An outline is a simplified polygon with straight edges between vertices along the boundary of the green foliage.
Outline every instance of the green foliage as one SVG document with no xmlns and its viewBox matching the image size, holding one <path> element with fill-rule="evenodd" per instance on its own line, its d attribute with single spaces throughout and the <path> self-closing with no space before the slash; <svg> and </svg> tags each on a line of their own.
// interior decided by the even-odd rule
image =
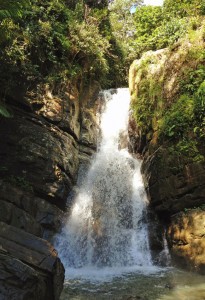
<svg viewBox="0 0 205 300">
<path fill-rule="evenodd" d="M 153 39 L 153 35 L 152 35 L 155 29 L 163 22 L 162 9 L 161 7 L 145 6 L 144 6 L 137 8 L 137 9 L 134 15 L 134 22 L 135 28 L 132 45 L 135 56 L 138 57 L 144 52 L 153 49 L 155 49 L 155 43 Z"/>
<path fill-rule="evenodd" d="M 70 37 L 72 44 L 72 49 L 75 56 L 78 56 L 79 60 L 84 60 L 82 59 L 89 60 L 87 59 L 93 60 L 89 70 L 91 74 L 97 70 L 100 72 L 106 73 L 108 71 L 108 67 L 106 59 L 104 55 L 108 51 L 109 47 L 109 43 L 106 39 L 101 36 L 95 21 L 91 18 L 87 18 L 86 23 L 84 20 L 81 24 L 77 24 L 74 28 L 70 28 Z"/>
<path fill-rule="evenodd" d="M 191 140 L 187 138 L 185 138 L 181 140 L 176 144 L 175 149 L 177 152 L 181 154 L 185 157 L 189 159 L 191 159 L 195 162 L 204 161 L 204 156 L 200 154 L 199 150 L 198 149 L 198 142 L 195 140 Z"/>
<path fill-rule="evenodd" d="M 172 18 L 171 20 L 167 22 L 163 22 L 162 26 L 157 27 L 153 33 L 152 39 L 153 43 L 153 48 L 158 49 L 164 48 L 172 45 L 177 41 L 187 32 L 188 28 L 187 20 L 186 19 L 182 19 Z"/>
<path fill-rule="evenodd" d="M 89 7 L 101 9 L 103 9 L 103 8 L 108 6 L 108 4 L 109 0 L 97 0 L 99 1 L 93 0 L 85 0 L 85 2 L 88 6 L 89 4 Z"/>
<path fill-rule="evenodd" d="M 187 18 L 181 18 L 182 14 L 175 14 L 180 5 L 170 1 L 166 1 L 164 7 L 140 6 L 142 1 L 122 0 L 106 1 L 108 0 L 97 1 L 83 0 L 79 1 L 49 0 L 10 0 L 6 1 L 0 0 L 0 55 L 1 59 L 0 70 L 0 80 L 2 97 L 8 96 L 11 89 L 19 88 L 19 84 L 25 89 L 35 89 L 39 83 L 47 83 L 57 92 L 58 86 L 70 82 L 82 86 L 93 80 L 98 80 L 104 88 L 126 84 L 129 65 L 134 58 L 139 57 L 145 51 L 170 46 L 188 31 Z M 181 6 L 187 5 L 186 15 L 190 13 L 193 6 L 190 2 L 184 0 Z M 203 5 L 194 0 L 197 11 L 202 12 Z M 133 4 L 138 6 L 135 14 L 130 13 L 130 8 Z M 191 26 L 199 26 L 200 22 L 195 19 Z"/>
<path fill-rule="evenodd" d="M 132 107 L 135 118 L 142 134 L 146 135 L 147 141 L 151 141 L 151 146 L 153 150 L 157 148 L 161 145 L 165 145 L 171 150 L 170 154 L 179 159 L 182 168 L 186 163 L 204 161 L 205 131 L 205 72 L 204 63 L 205 59 L 204 52 L 203 27 L 203 23 L 200 28 L 196 31 L 191 28 L 187 36 L 178 43 L 174 52 L 172 49 L 160 52 L 158 55 L 151 52 L 144 55 L 140 61 L 136 62 L 136 68 L 137 74 L 135 78 L 135 83 L 137 86 L 137 95 L 133 95 Z M 169 85 L 169 71 L 174 79 L 174 84 Z M 171 91 L 176 85 L 176 91 Z M 167 57 L 165 62 L 163 57 Z M 160 59 L 161 54 L 162 52 L 162 59 Z M 169 61 L 173 61 L 173 65 Z"/>
<path fill-rule="evenodd" d="M 184 36 L 188 32 L 190 28 L 195 29 L 200 26 L 201 22 L 199 16 L 205 14 L 205 2 L 198 0 L 191 1 L 191 0 L 176 1 L 170 0 L 165 0 L 163 7 L 143 6 L 137 8 L 134 17 L 134 21 L 135 29 L 134 38 L 130 43 L 135 54 L 135 57 L 139 58 L 145 51 L 161 49 L 169 46 L 172 47 L 174 43 Z"/>
<path fill-rule="evenodd" d="M 203 64 L 199 64 L 196 69 L 188 69 L 188 70 L 185 75 L 184 73 L 185 78 L 180 82 L 181 86 L 180 90 L 194 98 L 194 107 L 193 111 L 194 115 L 193 130 L 194 133 L 197 137 L 202 139 L 205 138 L 205 68 Z"/>
<path fill-rule="evenodd" d="M 123 75 L 124 77 L 128 77 L 128 70 L 131 63 L 136 56 L 135 51 L 133 44 L 133 36 L 135 31 L 134 16 L 130 11 L 131 7 L 134 5 L 139 5 L 143 1 L 137 0 L 138 1 L 128 0 L 115 0 L 110 3 L 109 8 L 110 11 L 109 18 L 111 26 L 111 30 L 115 40 L 115 44 L 116 56 L 120 56 L 120 60 L 115 59 L 118 66 L 119 70 Z"/>
<path fill-rule="evenodd" d="M 108 81 L 107 74 L 110 68 L 118 70 L 115 66 L 119 63 L 121 58 L 114 54 L 117 53 L 109 23 L 108 10 L 106 7 L 106 1 L 102 1 L 98 4 L 89 2 L 87 6 L 85 1 L 75 2 L 70 6 L 63 0 L 56 1 L 52 0 L 45 0 L 17 1 L 14 7 L 14 1 L 8 1 L 3 7 L 0 0 L 0 10 L 9 12 L 2 15 L 0 35 L 0 55 L 1 59 L 0 70 L 0 81 L 2 88 L 1 92 L 3 97 L 8 96 L 10 90 L 16 88 L 20 85 L 26 89 L 34 88 L 40 83 L 47 83 L 57 91 L 59 85 L 80 82 L 79 86 L 82 86 L 91 80 L 98 80 L 102 85 L 106 85 Z M 16 13 L 11 9 L 17 9 Z M 113 80 L 109 78 L 111 85 Z"/>
<path fill-rule="evenodd" d="M 195 104 L 193 99 L 186 95 L 181 95 L 177 102 L 172 105 L 169 111 L 165 112 L 165 114 L 161 123 L 160 129 L 160 133 L 161 135 L 169 138 L 170 137 L 179 138 L 183 137 L 184 133 L 184 132 L 189 131 L 191 126 L 193 122 L 194 114 L 194 104 Z"/>
<path fill-rule="evenodd" d="M 194 15 L 204 15 L 205 13 L 205 2 L 202 0 L 176 0 L 165 0 L 164 3 L 164 8 L 165 14 L 166 14 L 171 17 L 174 15 L 175 16 L 182 17 Z"/>
<path fill-rule="evenodd" d="M 204 161 L 204 155 L 202 155 L 200 150 L 200 145 L 204 144 L 205 139 L 205 104 L 204 100 L 205 90 L 205 81 L 199 87 L 196 93 L 191 96 L 187 94 L 181 95 L 177 101 L 173 103 L 169 110 L 164 112 L 163 118 L 157 122 L 160 124 L 159 129 L 159 134 L 161 141 L 171 141 L 176 155 L 176 153 L 183 155 L 184 159 L 186 156 L 186 161 Z"/>
<path fill-rule="evenodd" d="M 205 4 L 197 0 L 192 1 L 188 0 L 179 1 L 167 0 L 162 7 L 158 6 L 147 6 L 141 5 L 141 1 L 121 0 L 116 0 L 111 2 L 110 7 L 110 20 L 113 32 L 119 46 L 122 50 L 125 58 L 124 60 L 124 64 L 130 64 L 131 61 L 137 58 L 140 58 L 143 53 L 149 50 L 155 50 L 167 47 L 172 47 L 174 43 L 184 36 L 189 30 L 191 26 L 195 29 L 200 26 L 200 21 L 198 17 L 199 14 L 203 15 L 205 11 Z M 136 10 L 134 14 L 130 13 L 130 8 L 134 3 L 136 7 Z"/>
<path fill-rule="evenodd" d="M 204 140 L 205 136 L 205 81 L 201 82 L 202 78 L 204 78 L 204 73 L 200 72 L 203 70 L 203 66 L 198 69 L 189 72 L 190 77 L 187 77 L 186 80 L 190 79 L 189 83 L 185 84 L 182 89 L 184 91 L 188 94 L 182 94 L 177 101 L 173 104 L 169 110 L 164 113 L 164 116 L 160 122 L 160 133 L 161 137 L 168 138 L 173 138 L 178 140 L 181 138 L 186 140 L 189 138 L 200 139 Z"/>
<path fill-rule="evenodd" d="M 149 35 L 151 35 L 154 30 L 162 24 L 163 20 L 162 12 L 162 8 L 157 6 L 144 6 L 137 8 L 137 9 L 134 15 L 135 31 L 135 38 L 142 36 L 146 36 L 148 39 Z"/>
<path fill-rule="evenodd" d="M 205 162 L 205 158 L 203 154 L 202 156 L 200 149 L 199 151 L 200 145 L 199 143 L 196 139 L 192 140 L 189 138 L 185 137 L 174 143 L 168 145 L 168 149 L 170 157 L 174 157 L 177 162 L 177 167 L 173 166 L 171 168 L 173 172 L 178 172 L 179 170 L 183 170 L 184 165 L 194 162 Z M 174 169 L 177 168 L 176 170 Z"/>
<path fill-rule="evenodd" d="M 189 27 L 188 24 L 187 19 L 182 19 L 175 17 L 169 18 L 164 12 L 163 8 L 159 7 L 147 6 L 142 6 L 136 10 L 135 15 L 135 32 L 133 44 L 136 55 L 140 57 L 143 52 L 150 50 L 155 50 L 163 48 L 172 45 L 181 37 L 187 32 Z"/>
<path fill-rule="evenodd" d="M 150 71 L 149 66 L 156 63 L 156 58 L 150 54 L 143 56 L 140 62 L 140 65 L 137 65 L 138 78 L 137 81 L 139 82 L 138 89 L 137 93 L 138 93 L 137 97 L 133 95 L 133 100 L 131 104 L 136 121 L 141 130 L 144 134 L 148 133 L 152 128 L 156 126 L 154 121 L 157 116 L 161 114 L 162 109 L 161 104 L 162 106 L 162 83 L 160 78 L 156 78 L 149 76 Z"/>
<path fill-rule="evenodd" d="M 205 1 L 193 0 L 185 0 L 179 1 L 165 0 L 163 7 L 142 6 L 138 7 L 134 15 L 135 31 L 132 41 L 129 41 L 136 59 L 141 57 L 141 60 L 133 63 L 132 72 L 133 76 L 131 84 L 131 89 L 133 89 L 132 102 L 133 113 L 140 132 L 146 139 L 151 154 L 162 146 L 169 150 L 168 159 L 176 159 L 176 164 L 171 171 L 176 174 L 176 166 L 177 164 L 177 171 L 182 170 L 187 163 L 205 161 L 205 63 L 205 52 L 204 48 L 205 34 L 205 20 L 203 16 L 205 13 Z M 168 49 L 156 52 L 143 53 L 150 50 L 158 50 L 164 48 Z"/>
<path fill-rule="evenodd" d="M 205 138 L 205 79 L 200 85 L 196 93 L 195 94 L 196 103 L 195 104 L 194 113 L 196 117 L 195 127 L 194 128 L 194 132 L 199 138 L 204 140 Z"/>
<path fill-rule="evenodd" d="M 198 91 L 199 94 L 203 94 L 203 84 L 201 88 L 200 87 L 201 83 L 203 83 L 205 79 L 205 66 L 201 64 L 199 64 L 196 69 L 191 68 L 187 70 L 186 74 L 184 74 L 184 78 L 185 77 L 180 83 L 181 87 L 180 87 L 182 92 L 187 93 L 191 95 Z M 198 90 L 199 88 L 199 92 Z"/>
<path fill-rule="evenodd" d="M 10 18 L 11 17 L 17 19 L 21 17 L 22 17 L 23 11 L 23 10 L 29 6 L 30 2 L 29 0 L 11 0 L 3 1 L 5 0 L 0 0 L 0 21 L 6 18 Z"/>
</svg>

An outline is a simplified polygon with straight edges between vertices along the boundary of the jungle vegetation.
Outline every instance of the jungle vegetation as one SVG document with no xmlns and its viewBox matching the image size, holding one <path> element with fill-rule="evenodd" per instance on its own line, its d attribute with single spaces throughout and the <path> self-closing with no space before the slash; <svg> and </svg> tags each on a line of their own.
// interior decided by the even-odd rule
<svg viewBox="0 0 205 300">
<path fill-rule="evenodd" d="M 28 91 L 36 90 L 39 83 L 47 84 L 56 93 L 61 85 L 74 84 L 81 89 L 93 80 L 97 80 L 103 88 L 127 86 L 128 71 L 131 63 L 134 59 L 139 58 L 147 51 L 170 47 L 189 31 L 189 27 L 198 27 L 205 12 L 205 2 L 198 0 L 185 0 L 179 1 L 165 0 L 163 7 L 144 6 L 142 1 L 122 0 L 103 0 L 99 1 L 87 0 L 6 0 L 0 0 L 0 87 L 1 115 L 7 116 L 9 115 L 3 103 L 17 91 L 24 94 Z M 131 8 L 136 7 L 135 13 Z"/>
</svg>

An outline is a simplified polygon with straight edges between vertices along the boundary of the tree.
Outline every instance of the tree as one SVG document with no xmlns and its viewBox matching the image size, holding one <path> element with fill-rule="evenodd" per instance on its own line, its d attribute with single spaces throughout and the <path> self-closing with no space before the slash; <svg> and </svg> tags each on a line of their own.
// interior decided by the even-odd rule
<svg viewBox="0 0 205 300">
<path fill-rule="evenodd" d="M 93 7 L 91 8 L 96 8 L 100 9 L 108 6 L 108 0 L 97 0 L 99 1 L 93 0 L 85 0 L 85 3 L 89 5 L 87 6 Z"/>
<path fill-rule="evenodd" d="M 203 0 L 165 0 L 163 5 L 165 13 L 168 15 L 172 16 L 171 17 L 175 16 L 182 17 L 196 15 L 204 15 L 205 13 L 205 1 Z"/>
<path fill-rule="evenodd" d="M 143 6 L 135 10 L 134 16 L 135 36 L 135 38 L 145 35 L 148 37 L 149 36 L 150 36 L 155 29 L 160 26 L 163 21 L 162 10 L 163 9 L 159 6 Z"/>
<path fill-rule="evenodd" d="M 108 18 L 106 5 L 107 1 L 92 1 L 80 0 L 82 1 L 70 0 L 7 0 L 9 1 L 0 0 L 0 13 L 1 17 L 0 22 L 1 27 L 0 32 L 0 75 L 1 93 L 2 97 L 6 97 L 11 96 L 11 92 L 18 86 L 19 89 L 35 89 L 38 84 L 49 84 L 54 91 L 57 91 L 59 86 L 68 85 L 68 81 L 74 85 L 77 81 L 79 86 L 85 84 L 94 79 L 104 84 L 109 69 L 108 62 L 108 58 L 111 64 L 113 60 L 113 54 L 110 48 L 110 40 L 105 33 L 105 27 L 103 24 Z"/>
<path fill-rule="evenodd" d="M 124 64 L 125 72 L 128 73 L 128 70 L 134 56 L 134 49 L 132 46 L 134 35 L 135 30 L 134 23 L 134 18 L 132 12 L 131 14 L 131 9 L 132 7 L 137 5 L 138 6 L 140 5 L 142 1 L 140 0 L 135 1 L 131 0 L 115 0 L 110 3 L 109 7 L 110 13 L 110 22 L 112 30 L 112 32 L 115 37 L 117 45 L 123 54 L 123 61 L 122 63 Z"/>
<path fill-rule="evenodd" d="M 120 41 L 121 42 L 125 42 L 126 45 L 127 41 L 132 33 L 134 29 L 133 15 L 130 11 L 132 7 L 136 5 L 141 5 L 139 4 L 143 1 L 123 0 L 115 0 L 109 4 L 109 10 L 111 11 L 110 16 L 111 25 L 113 30 L 113 34 L 115 35 L 116 39 Z"/>
<path fill-rule="evenodd" d="M 6 0 L 0 0 L 0 20 L 10 17 L 13 18 L 17 18 L 21 16 L 22 16 L 24 9 L 31 5 L 29 0 L 10 0 L 4 1 Z"/>
</svg>

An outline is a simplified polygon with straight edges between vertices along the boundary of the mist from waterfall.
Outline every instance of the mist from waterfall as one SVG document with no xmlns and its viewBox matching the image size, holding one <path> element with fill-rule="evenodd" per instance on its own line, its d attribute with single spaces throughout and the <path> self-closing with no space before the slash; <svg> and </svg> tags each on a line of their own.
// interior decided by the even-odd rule
<svg viewBox="0 0 205 300">
<path fill-rule="evenodd" d="M 140 172 L 140 161 L 132 157 L 128 152 L 126 146 L 130 97 L 128 89 L 118 89 L 116 90 L 107 90 L 102 93 L 105 103 L 105 108 L 100 118 L 101 140 L 96 154 L 93 158 L 89 171 L 82 176 L 86 176 L 75 198 L 66 224 L 61 233 L 56 238 L 56 247 L 66 270 L 66 277 L 92 273 L 92 270 L 100 270 L 102 274 L 104 270 L 111 270 L 115 273 L 128 269 L 133 268 L 144 270 L 147 268 L 152 267 L 152 263 L 149 248 L 146 218 L 146 197 Z"/>
</svg>

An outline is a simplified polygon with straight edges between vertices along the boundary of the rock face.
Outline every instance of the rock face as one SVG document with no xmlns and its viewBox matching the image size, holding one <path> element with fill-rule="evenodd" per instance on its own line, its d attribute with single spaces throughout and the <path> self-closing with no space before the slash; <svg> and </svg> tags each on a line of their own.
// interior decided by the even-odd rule
<svg viewBox="0 0 205 300">
<path fill-rule="evenodd" d="M 24 231 L 4 223 L 0 221 L 0 241 L 1 245 L 0 252 L 1 262 L 0 266 L 1 272 L 1 279 L 0 298 L 3 299 L 49 299 L 53 300 L 58 299 L 63 288 L 64 270 L 55 250 L 48 242 Z"/>
<path fill-rule="evenodd" d="M 153 154 L 145 158 L 142 167 L 143 177 L 150 201 L 151 206 L 154 207 L 156 212 L 163 218 L 169 217 L 173 214 L 184 210 L 185 209 L 201 206 L 205 203 L 205 164 L 194 162 L 186 165 L 180 169 L 173 156 L 169 156 L 169 154 L 165 148 L 161 148 Z"/>
<path fill-rule="evenodd" d="M 12 112 L 13 118 L 0 118 L 1 127 L 0 138 L 0 156 L 1 160 L 0 171 L 0 268 L 0 299 L 5 300 L 12 299 L 41 299 L 58 300 L 63 287 L 64 275 L 64 269 L 52 244 L 52 239 L 55 233 L 61 228 L 68 195 L 76 181 L 79 166 L 83 160 L 88 160 L 96 148 L 96 138 L 97 128 L 94 117 L 97 106 L 95 102 L 100 86 L 96 83 L 81 95 L 75 87 L 59 92 L 59 95 L 53 95 L 48 86 L 42 87 L 38 93 L 19 98 L 15 95 L 10 100 L 9 110 Z"/>
<path fill-rule="evenodd" d="M 204 60 L 199 54 L 203 52 L 205 44 L 202 32 L 205 26 L 204 22 L 201 27 L 176 44 L 172 49 L 164 49 L 154 52 L 150 51 L 144 54 L 140 60 L 134 61 L 131 67 L 129 84 L 132 97 L 133 114 L 130 119 L 129 129 L 130 141 L 130 151 L 141 155 L 143 159 L 142 172 L 148 197 L 150 202 L 150 209 L 156 213 L 161 223 L 161 227 L 166 227 L 169 244 L 174 261 L 189 268 L 204 273 L 205 263 L 205 240 L 204 229 L 205 215 L 204 211 L 205 199 L 205 154 L 204 147 L 205 143 L 204 134 L 198 135 L 196 131 L 198 127 L 204 133 L 204 114 L 202 109 L 202 120 L 195 112 L 195 103 L 198 103 L 201 89 L 204 83 L 204 77 L 193 84 L 192 79 L 193 73 L 197 77 Z M 154 252 L 161 247 L 161 241 L 159 236 L 150 242 Z M 188 107 L 192 109 L 190 114 L 185 111 Z M 151 227 L 158 229 L 158 222 Z M 155 219 L 152 215 L 151 222 Z M 156 237 L 156 233 L 151 235 Z"/>
<path fill-rule="evenodd" d="M 75 180 L 78 167 L 78 146 L 76 141 L 68 134 L 62 131 L 56 126 L 52 125 L 40 118 L 35 117 L 35 115 L 27 113 L 26 117 L 23 111 L 15 111 L 15 116 L 11 119 L 3 119 L 1 122 L 2 129 L 0 136 L 2 142 L 0 150 L 1 155 L 4 180 L 8 182 L 13 183 L 28 190 L 33 190 L 38 197 L 46 198 L 59 207 L 63 205 L 69 190 Z"/>
<path fill-rule="evenodd" d="M 190 259 L 192 262 L 191 267 L 205 275 L 205 238 L 204 240 L 205 232 L 205 210 L 194 209 L 196 210 L 189 210 L 185 212 L 181 212 L 177 214 L 172 216 L 168 231 L 169 242 L 171 246 L 171 253 L 178 264 L 190 267 Z"/>
</svg>

